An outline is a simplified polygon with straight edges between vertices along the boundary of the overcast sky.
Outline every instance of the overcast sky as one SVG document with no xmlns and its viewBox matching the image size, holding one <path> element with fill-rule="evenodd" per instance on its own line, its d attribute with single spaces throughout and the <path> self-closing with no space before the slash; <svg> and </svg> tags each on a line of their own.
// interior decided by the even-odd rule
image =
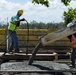
<svg viewBox="0 0 76 75">
<path fill-rule="evenodd" d="M 18 9 L 23 9 L 24 11 L 24 13 L 22 17 L 21 18 L 25 17 L 23 18 L 27 19 L 28 22 L 30 22 L 34 20 L 37 22 L 42 22 L 46 23 L 51 22 L 57 22 L 55 23 L 59 22 L 62 22 L 63 20 L 63 13 L 65 10 L 66 12 L 69 7 L 76 8 L 76 0 L 71 1 L 70 6 L 67 7 L 62 4 L 64 3 L 61 3 L 61 0 L 50 0 L 50 7 L 48 7 L 48 8 L 43 5 L 39 4 L 40 5 L 36 4 L 32 4 L 31 1 L 33 0 L 0 0 L 0 21 L 2 21 L 7 22 L 7 18 L 8 18 L 8 22 L 12 16 L 16 15 Z"/>
</svg>

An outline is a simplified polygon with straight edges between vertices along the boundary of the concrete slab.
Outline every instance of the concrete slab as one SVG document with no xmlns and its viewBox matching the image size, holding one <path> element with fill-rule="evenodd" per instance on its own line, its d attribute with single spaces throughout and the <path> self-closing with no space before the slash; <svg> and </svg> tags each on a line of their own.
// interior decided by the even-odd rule
<svg viewBox="0 0 76 75">
<path fill-rule="evenodd" d="M 71 73 L 70 72 L 66 72 L 66 70 L 70 70 L 70 67 L 67 65 L 66 64 L 59 64 L 59 63 L 51 62 L 51 61 L 34 61 L 34 63 L 32 65 L 28 65 L 28 61 L 24 61 L 22 62 L 22 61 L 21 62 L 6 62 L 6 63 L 1 64 L 1 71 L 23 71 L 24 72 L 24 71 L 28 71 L 29 73 L 26 72 L 27 74 L 24 74 L 24 75 L 29 75 L 30 74 L 30 75 L 34 75 L 35 74 L 35 75 L 49 75 L 50 74 L 50 75 L 71 75 Z M 55 74 L 56 72 L 53 72 L 55 69 L 56 71 L 59 70 L 59 71 L 63 71 L 64 70 L 65 72 L 57 72 L 57 74 Z M 18 75 L 23 75 L 23 74 L 18 74 Z M 44 71 L 41 73 L 40 71 Z M 50 72 L 50 71 L 52 71 Z M 32 71 L 32 72 L 31 71 Z M 31 72 L 31 73 L 30 72 Z"/>
</svg>

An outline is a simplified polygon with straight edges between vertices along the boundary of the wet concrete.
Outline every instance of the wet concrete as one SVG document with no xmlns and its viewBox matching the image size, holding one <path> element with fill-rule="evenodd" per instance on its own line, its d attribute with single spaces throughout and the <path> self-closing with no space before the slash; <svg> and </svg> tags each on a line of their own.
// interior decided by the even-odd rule
<svg viewBox="0 0 76 75">
<path fill-rule="evenodd" d="M 1 64 L 1 68 L 2 72 L 4 70 L 31 70 L 29 71 L 34 70 L 69 70 L 70 68 L 68 65 L 64 64 L 56 63 L 52 61 L 34 61 L 32 65 L 28 65 L 28 61 L 19 61 L 21 62 L 17 61 L 19 62 L 15 62 L 11 61 L 13 62 L 8 62 Z M 54 72 L 50 72 L 52 73 L 25 73 L 13 74 L 16 75 L 71 75 L 71 73 L 69 72 L 62 72 L 64 73 L 60 72 L 56 73 Z M 7 75 L 9 74 L 5 74 L 3 75 Z"/>
</svg>

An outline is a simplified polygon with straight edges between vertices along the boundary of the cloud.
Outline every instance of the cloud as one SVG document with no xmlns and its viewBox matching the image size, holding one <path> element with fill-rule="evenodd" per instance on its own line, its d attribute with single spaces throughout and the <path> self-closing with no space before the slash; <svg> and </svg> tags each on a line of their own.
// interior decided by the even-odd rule
<svg viewBox="0 0 76 75">
<path fill-rule="evenodd" d="M 7 18 L 7 16 L 10 21 L 11 16 L 15 15 L 18 9 L 23 9 L 24 11 L 24 13 L 22 17 L 26 18 L 29 22 L 34 20 L 38 22 L 59 22 L 63 21 L 63 17 L 62 19 L 63 15 L 63 12 L 68 10 L 68 8 L 71 7 L 76 8 L 76 1 L 71 1 L 70 5 L 71 6 L 67 7 L 62 4 L 64 3 L 61 3 L 61 0 L 50 0 L 50 7 L 48 7 L 48 8 L 43 5 L 39 4 L 40 5 L 36 4 L 35 5 L 30 2 L 32 1 L 27 0 L 26 2 L 22 3 L 19 2 L 15 3 L 14 3 L 10 0 L 11 1 L 5 0 L 0 0 L 0 17 L 2 21 L 6 21 Z"/>
</svg>

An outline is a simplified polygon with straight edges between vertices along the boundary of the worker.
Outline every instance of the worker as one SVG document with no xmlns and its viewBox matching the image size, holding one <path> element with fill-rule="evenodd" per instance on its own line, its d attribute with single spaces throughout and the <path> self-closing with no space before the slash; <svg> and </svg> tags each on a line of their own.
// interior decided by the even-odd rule
<svg viewBox="0 0 76 75">
<path fill-rule="evenodd" d="M 76 33 L 73 34 L 68 36 L 69 39 L 71 43 L 72 49 L 71 56 L 71 60 L 72 68 L 75 68 L 75 64 L 76 54 Z M 75 21 L 74 21 L 70 23 L 66 26 L 74 29 L 75 28 L 74 25 L 76 25 Z"/>
<path fill-rule="evenodd" d="M 23 13 L 23 10 L 21 9 L 19 10 L 18 10 L 16 15 L 12 17 L 11 18 L 10 22 L 8 26 L 8 31 L 11 38 L 11 44 L 8 52 L 11 53 L 13 53 L 13 49 L 15 48 L 15 52 L 18 53 L 19 51 L 18 43 L 18 39 L 17 36 L 16 31 L 20 24 L 20 20 L 21 22 L 20 17 Z M 23 17 L 22 21 L 26 20 L 24 19 Z"/>
</svg>

